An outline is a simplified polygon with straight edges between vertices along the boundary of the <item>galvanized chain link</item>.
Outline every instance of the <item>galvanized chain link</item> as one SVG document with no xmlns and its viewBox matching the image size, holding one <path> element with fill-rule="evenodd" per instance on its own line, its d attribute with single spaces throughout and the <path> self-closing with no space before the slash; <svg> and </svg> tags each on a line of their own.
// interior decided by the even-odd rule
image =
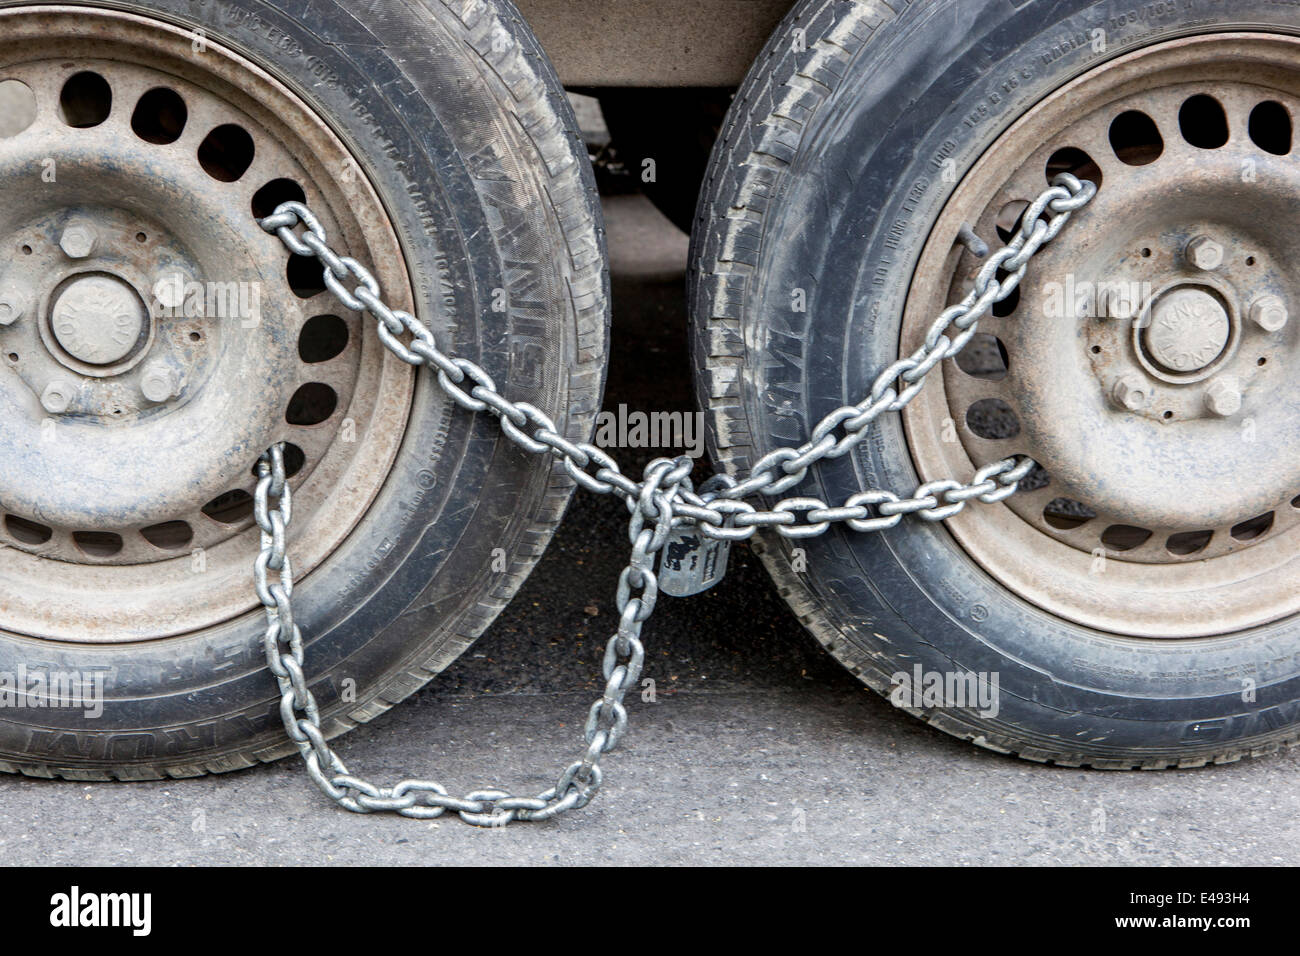
<svg viewBox="0 0 1300 956">
<path fill-rule="evenodd" d="M 1096 185 L 1064 172 L 1055 176 L 1052 186 L 1039 195 L 1023 214 L 1021 225 L 1012 241 L 986 258 L 968 294 L 958 303 L 944 310 L 932 324 L 919 348 L 912 355 L 901 358 L 878 374 L 865 400 L 830 412 L 813 428 L 810 440 L 797 448 L 779 448 L 755 462 L 749 478 L 728 487 L 720 496 L 730 499 L 780 494 L 805 480 L 808 468 L 819 460 L 844 456 L 866 438 L 868 426 L 884 412 L 901 412 L 920 391 L 930 370 L 942 361 L 959 353 L 976 333 L 979 319 L 996 303 L 1010 296 L 1022 279 L 1032 256 L 1063 229 L 1073 212 L 1085 206 L 1096 194 Z M 836 429 L 842 429 L 843 436 L 836 438 Z M 955 329 L 957 334 L 950 339 L 948 332 Z M 929 515 L 927 520 L 944 520 Z"/>
<path fill-rule="evenodd" d="M 467 823 L 483 826 L 502 826 L 514 820 L 543 820 L 569 809 L 587 805 L 601 785 L 600 757 L 617 745 L 628 719 L 622 701 L 628 689 L 637 686 L 645 656 L 639 632 L 653 609 L 657 590 L 653 563 L 671 528 L 671 500 L 683 484 L 689 485 L 690 460 L 660 462 L 649 469 L 644 485 L 647 500 L 654 502 L 661 516 L 649 527 L 638 510 L 631 522 L 633 537 L 632 557 L 620 580 L 618 595 L 620 625 L 606 647 L 603 668 L 606 686 L 601 697 L 591 706 L 585 728 L 586 750 L 563 771 L 554 787 L 534 797 L 515 796 L 496 788 L 484 788 L 456 798 L 434 780 L 407 779 L 385 789 L 353 775 L 327 741 L 321 726 L 319 708 L 305 678 L 302 634 L 292 612 L 293 577 L 284 537 L 291 518 L 291 491 L 286 478 L 282 444 L 276 444 L 258 460 L 254 515 L 261 532 L 262 549 L 255 564 L 255 587 L 268 619 L 263 641 L 268 664 L 280 687 L 280 718 L 306 764 L 309 776 L 326 795 L 348 810 L 360 813 L 386 811 L 417 818 L 435 818 L 452 809 Z"/>
<path fill-rule="evenodd" d="M 333 252 L 319 221 L 303 203 L 284 203 L 260 223 L 294 254 L 315 257 L 323 264 L 325 284 L 347 309 L 374 316 L 382 343 L 405 362 L 435 368 L 440 389 L 463 409 L 495 415 L 508 439 L 532 453 L 554 455 L 574 482 L 595 493 L 621 496 L 629 509 L 630 560 L 620 576 L 616 599 L 621 622 L 606 646 L 603 668 L 606 689 L 590 709 L 584 732 L 586 750 L 560 776 L 555 786 L 535 797 L 520 797 L 496 788 L 480 789 L 458 799 L 433 780 L 405 780 L 385 789 L 352 775 L 325 739 L 316 702 L 305 681 L 302 635 L 292 616 L 292 572 L 284 540 L 291 515 L 291 493 L 285 477 L 282 444 L 269 449 L 259 461 L 254 515 L 262 532 L 262 549 L 255 566 L 255 587 L 267 614 L 265 645 L 269 666 L 280 686 L 282 720 L 318 787 L 341 806 L 355 812 L 389 811 L 420 818 L 437 817 L 450 809 L 475 826 L 501 826 L 516 820 L 542 820 L 587 804 L 601 786 L 600 758 L 616 746 L 628 723 L 622 698 L 638 682 L 644 659 L 640 630 L 653 611 L 659 590 L 654 561 L 675 528 L 690 524 L 710 538 L 730 541 L 748 538 L 763 526 L 789 538 L 816 537 L 840 521 L 857 531 L 877 531 L 897 525 L 907 514 L 938 523 L 960 512 L 969 501 L 998 502 L 1013 494 L 1035 463 L 1028 458 L 1006 459 L 981 468 L 969 482 L 949 478 L 927 482 L 906 499 L 886 490 L 863 490 L 836 507 L 812 497 L 790 497 L 763 511 L 742 498 L 779 495 L 803 481 L 813 463 L 844 456 L 866 438 L 868 428 L 884 411 L 899 412 L 919 393 L 930 370 L 966 347 L 985 313 L 1016 290 L 1032 257 L 1097 193 L 1095 185 L 1064 172 L 1027 209 L 1013 240 L 986 258 L 968 295 L 939 314 L 917 350 L 879 373 L 865 399 L 825 415 L 802 446 L 778 449 L 759 459 L 744 480 L 716 474 L 696 493 L 690 479 L 691 458 L 656 459 L 645 468 L 641 482 L 624 475 L 610 455 L 591 443 L 568 441 L 548 415 L 531 404 L 506 399 L 480 365 L 440 352 L 432 332 L 412 314 L 386 306 L 376 277 L 356 260 Z"/>
</svg>

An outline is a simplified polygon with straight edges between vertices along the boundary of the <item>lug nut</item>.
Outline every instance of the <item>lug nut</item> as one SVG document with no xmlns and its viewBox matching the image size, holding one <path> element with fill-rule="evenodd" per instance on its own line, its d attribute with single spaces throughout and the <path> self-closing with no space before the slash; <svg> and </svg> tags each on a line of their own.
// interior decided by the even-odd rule
<svg viewBox="0 0 1300 956">
<path fill-rule="evenodd" d="M 1136 412 L 1145 407 L 1150 402 L 1151 394 L 1145 382 L 1136 376 L 1130 375 L 1121 378 L 1116 382 L 1112 390 L 1112 396 L 1118 405 L 1126 410 Z"/>
<path fill-rule="evenodd" d="M 1132 291 L 1120 286 L 1110 286 L 1103 288 L 1099 294 L 1098 313 L 1100 317 L 1124 320 L 1132 319 L 1137 310 Z"/>
<path fill-rule="evenodd" d="M 27 294 L 12 282 L 0 289 L 0 325 L 8 326 L 24 316 L 28 308 L 29 298 Z"/>
<path fill-rule="evenodd" d="M 1224 250 L 1222 245 L 1208 236 L 1202 235 L 1196 237 L 1189 242 L 1186 248 L 1186 256 L 1189 262 L 1196 268 L 1203 271 L 1212 271 L 1218 269 L 1222 264 L 1224 257 Z"/>
<path fill-rule="evenodd" d="M 140 387 L 145 398 L 151 402 L 158 403 L 165 401 L 176 395 L 178 391 L 179 381 L 176 371 L 170 366 L 160 361 L 155 360 L 148 363 L 143 367 Z"/>
<path fill-rule="evenodd" d="M 59 245 L 68 257 L 75 259 L 83 259 L 88 257 L 94 252 L 98 237 L 93 229 L 86 225 L 79 224 L 67 227 L 60 237 Z"/>
<path fill-rule="evenodd" d="M 1205 392 L 1205 405 L 1212 414 L 1222 417 L 1231 416 L 1241 409 L 1242 396 L 1235 382 L 1227 379 L 1212 382 Z"/>
<path fill-rule="evenodd" d="M 41 403 L 47 412 L 54 414 L 60 414 L 66 411 L 70 405 L 76 389 L 69 383 L 63 380 L 57 380 L 47 385 L 41 396 Z"/>
<path fill-rule="evenodd" d="M 1250 307 L 1250 318 L 1260 329 L 1266 332 L 1275 332 L 1284 327 L 1289 318 L 1287 309 L 1282 299 L 1275 295 L 1265 295 L 1256 300 Z"/>
<path fill-rule="evenodd" d="M 153 288 L 154 296 L 159 306 L 165 309 L 178 309 L 184 304 L 187 279 L 185 275 L 179 272 L 174 272 L 162 276 L 158 279 Z"/>
</svg>

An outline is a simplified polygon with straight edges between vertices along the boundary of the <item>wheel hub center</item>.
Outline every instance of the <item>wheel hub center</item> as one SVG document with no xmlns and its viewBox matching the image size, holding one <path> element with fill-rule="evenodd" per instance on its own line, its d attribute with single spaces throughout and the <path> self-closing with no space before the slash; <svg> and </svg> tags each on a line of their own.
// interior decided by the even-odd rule
<svg viewBox="0 0 1300 956">
<path fill-rule="evenodd" d="M 1152 309 L 1150 322 L 1142 338 L 1143 346 L 1149 358 L 1170 372 L 1182 374 L 1201 370 L 1213 363 L 1223 352 L 1230 337 L 1230 323 L 1227 311 L 1215 297 L 1202 289 L 1181 287 L 1171 290 L 1161 296 Z"/>
<path fill-rule="evenodd" d="M 58 293 L 51 312 L 51 328 L 57 344 L 76 360 L 94 365 L 109 365 L 119 362 L 132 353 L 145 337 L 148 315 L 145 305 L 132 287 L 119 278 L 104 273 L 75 277 Z"/>
</svg>

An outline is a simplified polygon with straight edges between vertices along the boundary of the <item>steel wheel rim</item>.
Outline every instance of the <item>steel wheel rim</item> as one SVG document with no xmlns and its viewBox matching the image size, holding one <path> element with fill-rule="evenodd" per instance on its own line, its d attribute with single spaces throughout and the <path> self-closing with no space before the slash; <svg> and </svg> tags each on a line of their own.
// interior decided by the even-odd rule
<svg viewBox="0 0 1300 956">
<path fill-rule="evenodd" d="M 1289 392 L 1275 409 L 1265 405 L 1298 347 L 1293 323 L 1270 333 L 1251 320 L 1252 307 L 1270 284 L 1241 278 L 1273 272 L 1274 290 L 1288 297 L 1297 280 L 1265 233 L 1222 205 L 1223 169 L 1248 157 L 1260 175 L 1239 178 L 1244 192 L 1284 182 L 1289 196 L 1297 195 L 1290 147 L 1278 155 L 1255 142 L 1268 136 L 1262 126 L 1252 132 L 1251 114 L 1260 102 L 1280 102 L 1292 117 L 1300 115 L 1300 77 L 1293 67 L 1300 44 L 1292 38 L 1261 34 L 1219 34 L 1172 41 L 1126 55 L 1079 78 L 1033 107 L 998 139 L 955 190 L 922 253 L 904 314 L 903 354 L 919 343 L 926 317 L 947 304 L 978 267 L 978 259 L 952 241 L 964 221 L 992 241 L 994 222 L 1022 193 L 1043 188 L 1048 158 L 1065 146 L 1084 147 L 1103 177 L 1097 200 L 1032 262 L 1011 314 L 981 322 L 981 330 L 996 335 L 1010 357 L 1006 374 L 995 383 L 949 362 L 942 366 L 942 382 L 924 391 L 903 416 L 907 438 L 922 481 L 962 473 L 1008 454 L 1029 454 L 1044 466 L 1022 494 L 989 509 L 967 509 L 947 526 L 972 559 L 1011 591 L 1057 616 L 1104 631 L 1141 637 L 1195 637 L 1228 633 L 1282 619 L 1300 610 L 1300 597 L 1287 586 L 1297 568 L 1300 513 L 1292 503 L 1300 477 L 1279 454 L 1249 475 L 1257 480 L 1233 502 L 1197 496 L 1200 489 L 1231 484 L 1197 458 L 1163 500 L 1148 500 L 1156 482 L 1146 473 L 1118 490 L 1093 476 L 1123 472 L 1123 456 L 1083 458 L 1067 445 L 1102 446 L 1135 425 L 1181 439 L 1144 446 L 1134 468 L 1160 461 L 1159 475 L 1179 474 L 1167 449 L 1186 446 L 1195 427 L 1200 449 L 1219 450 L 1228 429 L 1260 429 L 1275 442 L 1295 439 L 1298 425 Z M 1154 326 L 1095 316 L 1096 311 L 1124 313 L 1103 295 L 1101 311 L 1085 305 L 1049 324 L 1048 295 L 1069 285 L 1103 287 L 1134 276 L 1147 280 L 1133 310 L 1139 320 L 1180 314 L 1166 296 L 1197 285 L 1195 314 L 1209 298 L 1222 297 L 1227 330 L 1213 313 L 1183 340 L 1161 327 L 1177 346 L 1160 353 L 1170 361 L 1198 366 L 1185 371 L 1157 365 L 1145 337 Z M 1193 123 L 1180 123 L 1181 104 L 1203 93 L 1220 98 L 1229 136 L 1222 146 L 1193 145 L 1203 135 Z M 1111 124 L 1136 106 L 1151 114 L 1162 141 L 1159 158 L 1133 152 Z M 982 438 L 968 413 L 976 400 L 1008 401 L 1021 431 L 1011 438 Z M 1254 374 L 1237 414 L 1214 414 L 1205 393 L 1225 376 Z M 1185 240 L 1208 230 L 1225 237 L 1224 266 L 1195 268 Z M 1149 394 L 1135 413 L 1122 403 L 1133 381 L 1180 405 L 1157 405 Z M 1191 162 L 1208 171 L 1197 193 L 1171 175 Z M 1117 371 L 1136 376 L 1121 388 L 1107 354 L 1124 354 L 1128 364 Z M 1154 207 L 1136 212 L 1121 201 L 1145 189 Z M 1071 407 L 1085 407 L 1095 418 L 1076 416 L 1071 430 L 1060 425 Z M 1163 215 L 1167 225 L 1149 242 L 1142 231 Z M 1208 499 L 1213 523 L 1190 520 Z M 1125 508 L 1143 515 L 1123 526 Z M 1171 211 L 1175 191 L 1184 212 Z M 1100 461 L 1091 473 L 1081 462 Z"/>
<path fill-rule="evenodd" d="M 398 308 L 412 309 L 409 277 L 392 225 L 352 154 L 318 114 L 276 79 L 212 40 L 154 20 L 99 8 L 40 7 L 0 12 L 0 81 L 20 81 L 36 101 L 33 123 L 0 139 L 0 168 L 23 169 L 53 141 L 63 176 L 9 206 L 0 236 L 15 247 L 0 290 L 16 290 L 21 317 L 0 329 L 9 408 L 42 417 L 34 433 L 27 422 L 28 469 L 12 468 L 0 484 L 3 544 L 0 548 L 0 597 L 6 630 L 46 639 L 106 643 L 179 635 L 227 621 L 258 607 L 249 579 L 257 532 L 250 517 L 254 462 L 268 444 L 283 440 L 300 447 L 304 464 L 292 480 L 299 518 L 293 545 L 300 579 L 329 555 L 353 529 L 381 488 L 404 434 L 415 379 L 332 294 L 307 289 L 296 271 L 292 292 L 284 247 L 255 224 L 254 207 L 297 196 L 282 185 L 295 182 L 345 252 L 373 270 Z M 98 313 L 77 325 L 77 314 L 109 298 L 130 332 L 131 293 L 143 300 L 147 316 L 136 343 L 93 342 Z M 66 412 L 49 411 L 47 379 L 24 380 L 26 359 L 76 383 L 74 403 Z M 147 93 L 171 89 L 186 106 L 182 125 L 148 122 Z M 107 117 L 93 123 L 94 96 L 69 95 L 70 78 L 87 73 L 101 78 L 112 94 Z M 90 255 L 66 235 L 88 222 L 95 241 Z M 115 467 L 129 474 L 142 453 L 152 457 L 135 481 L 111 482 Z M 251 142 L 251 161 L 242 171 L 239 136 L 214 133 L 232 126 Z M 211 308 L 224 286 L 242 305 Z M 173 397 L 154 401 L 163 391 L 168 372 L 178 380 Z M 338 348 L 339 322 L 311 322 L 320 315 L 340 318 L 347 340 Z M 181 274 L 180 301 L 172 303 L 167 283 Z M 41 455 L 40 430 L 55 437 Z M 57 483 L 70 469 L 85 481 Z"/>
</svg>

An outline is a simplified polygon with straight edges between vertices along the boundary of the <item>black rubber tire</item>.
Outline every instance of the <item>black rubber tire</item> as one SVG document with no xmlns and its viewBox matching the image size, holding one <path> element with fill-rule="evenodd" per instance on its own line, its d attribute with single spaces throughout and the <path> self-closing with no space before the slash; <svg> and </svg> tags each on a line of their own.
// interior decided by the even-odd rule
<svg viewBox="0 0 1300 956">
<path fill-rule="evenodd" d="M 274 73 L 319 111 L 350 146 L 386 204 L 408 259 L 422 315 L 434 315 L 441 266 L 463 304 L 452 351 L 482 364 L 511 398 L 533 403 L 554 416 L 570 440 L 588 439 L 601 401 L 608 335 L 608 280 L 603 230 L 593 178 L 568 102 L 549 62 L 509 0 L 468 3 L 433 0 L 326 0 L 288 5 L 249 0 L 200 5 L 183 0 L 135 0 L 100 4 L 150 15 L 202 31 Z M 415 691 L 467 648 L 508 602 L 544 549 L 568 502 L 573 485 L 552 460 L 525 454 L 502 438 L 495 419 L 462 411 L 434 414 L 433 377 L 421 370 L 407 433 L 396 462 L 372 507 L 344 544 L 296 586 L 294 604 L 307 641 L 308 676 L 330 737 L 373 718 Z M 97 720 L 72 709 L 0 710 L 0 770 L 80 779 L 180 777 L 236 769 L 292 753 L 278 715 L 278 692 L 261 647 L 265 617 L 258 611 L 202 633 L 117 647 L 59 644 L 0 634 L 0 673 L 37 661 L 54 671 L 106 671 L 106 706 Z M 507 310 L 493 311 L 493 289 L 512 289 Z"/>
<path fill-rule="evenodd" d="M 898 357 L 902 304 L 929 227 L 953 188 L 936 173 L 942 156 L 956 159 L 959 177 L 1027 106 L 1103 60 L 1162 39 L 1234 26 L 1300 33 L 1296 9 L 1264 0 L 1216 4 L 1159 2 L 1140 6 L 1117 0 L 939 0 L 887 4 L 870 0 L 802 0 L 788 16 L 739 91 L 708 174 L 694 232 L 690 289 L 698 399 L 710 420 L 711 451 L 729 471 L 742 471 L 775 447 L 802 443 L 819 417 L 868 393 L 870 377 Z M 819 641 L 864 682 L 887 696 L 899 671 L 999 673 L 1001 711 L 986 718 L 969 708 L 905 707 L 944 731 L 995 750 L 1041 761 L 1109 768 L 1189 766 L 1271 751 L 1300 737 L 1300 623 L 1293 619 L 1231 635 L 1193 640 L 1137 640 L 1080 627 L 1046 613 L 1013 595 L 976 565 L 943 527 L 907 520 L 893 530 L 872 536 L 843 530 L 794 543 L 806 551 L 806 572 L 792 570 L 791 544 L 771 535 L 755 541 L 781 592 Z M 886 416 L 854 455 L 818 465 L 797 492 L 839 503 L 865 485 L 910 491 L 918 482 L 898 416 Z M 791 289 L 805 289 L 807 312 L 791 311 Z M 1091 48 L 1097 28 L 1106 30 L 1107 53 Z M 806 51 L 795 50 L 795 30 L 804 31 Z"/>
</svg>

